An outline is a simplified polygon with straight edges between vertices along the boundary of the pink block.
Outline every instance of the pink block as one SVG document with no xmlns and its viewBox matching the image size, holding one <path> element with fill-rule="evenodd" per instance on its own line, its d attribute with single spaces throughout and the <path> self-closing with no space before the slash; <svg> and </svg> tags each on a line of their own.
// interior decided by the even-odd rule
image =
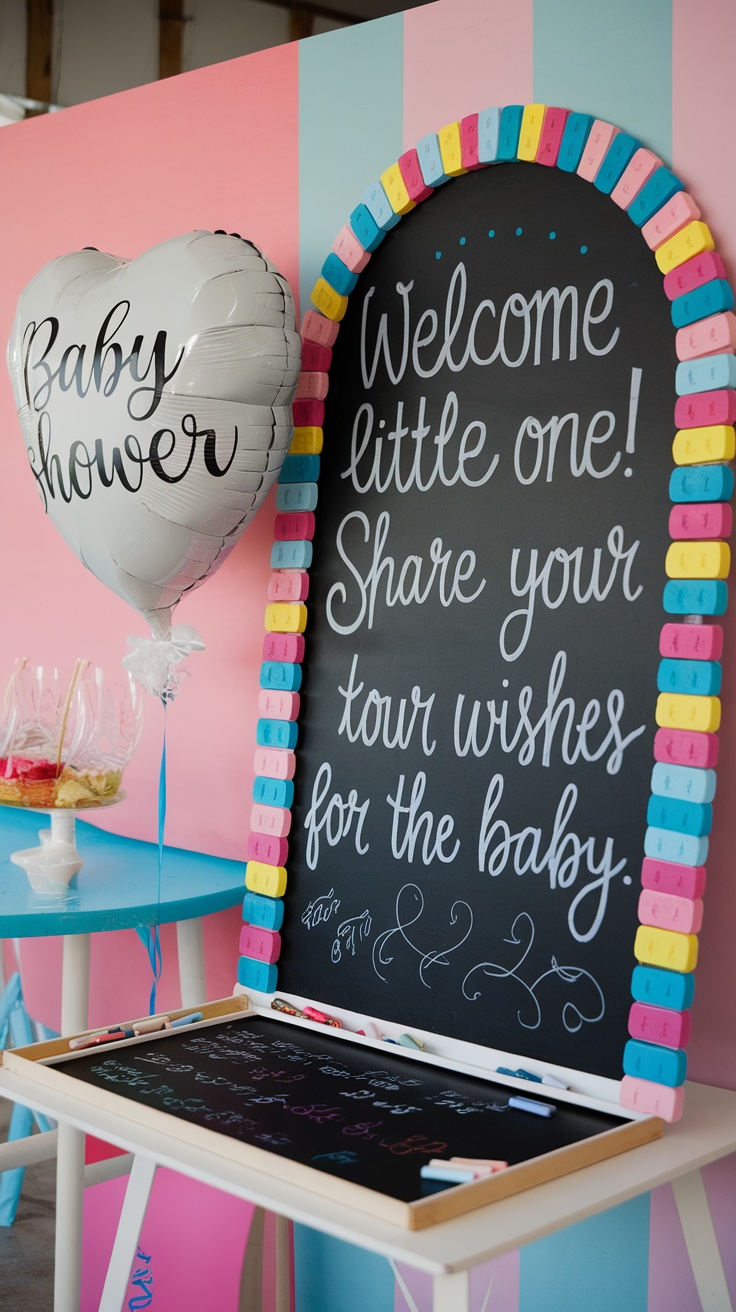
<svg viewBox="0 0 736 1312">
<path fill-rule="evenodd" d="M 724 539 L 731 535 L 733 519 L 732 506 L 727 503 L 706 503 L 704 504 L 677 504 L 671 511 L 669 521 L 669 531 L 672 538 L 677 540 L 692 539 Z M 706 627 L 704 626 L 682 626 L 690 628 Z"/>
<path fill-rule="evenodd" d="M 592 126 L 586 142 L 581 160 L 577 170 L 578 175 L 588 181 L 592 182 L 611 143 L 620 130 L 613 125 L 603 120 L 595 120 Z"/>
<path fill-rule="evenodd" d="M 287 720 L 291 721 L 298 718 L 300 707 L 300 693 L 282 690 L 262 689 L 259 691 L 258 706 L 258 714 L 263 717 Z"/>
<path fill-rule="evenodd" d="M 663 285 L 665 293 L 671 301 L 714 279 L 726 279 L 727 275 L 722 259 L 715 251 L 709 251 L 693 257 L 669 272 L 664 276 Z"/>
<path fill-rule="evenodd" d="M 248 837 L 247 852 L 247 860 L 252 860 L 276 867 L 285 865 L 288 858 L 289 845 L 287 839 L 251 832 Z"/>
<path fill-rule="evenodd" d="M 302 371 L 299 378 L 295 395 L 297 399 L 305 398 L 322 400 L 326 397 L 329 387 L 329 379 L 327 373 L 315 371 Z"/>
<path fill-rule="evenodd" d="M 421 169 L 418 152 L 413 148 L 400 156 L 398 162 L 399 168 L 410 198 L 416 205 L 432 196 L 433 188 L 426 185 Z"/>
<path fill-rule="evenodd" d="M 703 900 L 686 898 L 645 888 L 641 893 L 638 905 L 638 916 L 641 924 L 686 934 L 697 934 L 702 926 L 703 910 Z"/>
<path fill-rule="evenodd" d="M 675 347 L 678 359 L 682 361 L 725 352 L 733 353 L 736 346 L 736 316 L 731 310 L 701 320 L 678 330 L 675 341 Z"/>
<path fill-rule="evenodd" d="M 315 371 L 329 372 L 332 360 L 332 348 L 308 340 L 303 343 L 301 364 L 302 372 Z"/>
<path fill-rule="evenodd" d="M 548 106 L 545 112 L 542 130 L 536 156 L 536 162 L 547 166 L 556 166 L 561 142 L 566 122 L 570 112 L 568 109 Z"/>
<path fill-rule="evenodd" d="M 241 930 L 239 945 L 239 954 L 269 964 L 275 962 L 279 957 L 281 949 L 281 937 L 279 933 L 245 923 Z"/>
<path fill-rule="evenodd" d="M 715 768 L 718 760 L 719 742 L 717 735 L 713 733 L 703 733 L 681 730 L 661 728 L 656 732 L 654 744 L 655 760 L 672 764 L 679 764 L 702 768 Z"/>
<path fill-rule="evenodd" d="M 272 601 L 301 602 L 307 599 L 309 591 L 309 574 L 305 571 L 283 570 L 272 573 L 268 587 L 268 599 Z"/>
<path fill-rule="evenodd" d="M 336 236 L 332 249 L 352 273 L 361 273 L 370 260 L 371 253 L 364 249 L 347 223 Z"/>
<path fill-rule="evenodd" d="M 693 867 L 646 857 L 642 863 L 641 881 L 644 888 L 684 898 L 695 899 L 702 897 L 706 883 L 706 866 Z"/>
<path fill-rule="evenodd" d="M 312 426 L 321 427 L 324 420 L 325 408 L 324 401 L 320 400 L 307 398 L 294 401 L 292 407 L 292 419 L 295 427 L 306 426 Z"/>
<path fill-rule="evenodd" d="M 633 200 L 655 170 L 661 166 L 661 160 L 649 150 L 642 148 L 635 153 L 611 194 L 612 199 L 623 209 L 627 209 Z"/>
<path fill-rule="evenodd" d="M 300 511 L 298 512 L 284 512 L 276 515 L 274 523 L 274 536 L 276 541 L 310 541 L 314 535 L 316 522 L 314 511 Z"/>
<path fill-rule="evenodd" d="M 620 1087 L 620 1100 L 621 1106 L 649 1115 L 655 1115 L 670 1123 L 678 1121 L 683 1114 L 685 1085 L 673 1088 L 630 1076 L 623 1076 Z"/>
<path fill-rule="evenodd" d="M 254 774 L 277 779 L 292 779 L 295 773 L 296 761 L 295 753 L 291 750 L 260 747 L 256 749 L 254 760 Z M 273 864 L 283 864 L 282 860 L 269 863 Z"/>
<path fill-rule="evenodd" d="M 300 664 L 303 660 L 305 649 L 305 640 L 303 634 L 282 634 L 269 632 L 264 636 L 263 651 L 263 660 L 278 660 Z"/>
<path fill-rule="evenodd" d="M 720 660 L 723 648 L 723 629 L 721 625 L 715 624 L 696 625 L 680 623 L 668 623 L 663 626 L 660 634 L 659 651 L 662 656 L 685 659 Z"/>
<path fill-rule="evenodd" d="M 250 829 L 255 832 L 281 838 L 286 837 L 290 831 L 292 819 L 290 809 L 256 804 L 251 808 L 250 819 Z"/>
<path fill-rule="evenodd" d="M 653 216 L 641 229 L 643 236 L 650 249 L 655 250 L 688 223 L 701 217 L 701 211 L 691 196 L 683 191 L 678 193 Z"/>
<path fill-rule="evenodd" d="M 680 1012 L 635 1001 L 631 1007 L 628 1020 L 629 1034 L 634 1038 L 672 1048 L 686 1048 L 691 1032 L 691 1015 L 689 1011 Z"/>
<path fill-rule="evenodd" d="M 478 159 L 478 113 L 464 117 L 461 121 L 461 159 L 463 167 L 469 170 L 473 170 L 486 166 Z"/>
<path fill-rule="evenodd" d="M 301 328 L 301 336 L 303 340 L 310 340 L 331 347 L 333 346 L 339 331 L 339 323 L 334 322 L 313 309 L 309 309 L 303 317 Z"/>
<path fill-rule="evenodd" d="M 697 427 L 715 424 L 733 424 L 736 420 L 736 391 L 729 389 L 721 389 L 712 391 L 687 395 L 678 397 L 675 408 L 675 424 L 677 428 Z"/>
</svg>

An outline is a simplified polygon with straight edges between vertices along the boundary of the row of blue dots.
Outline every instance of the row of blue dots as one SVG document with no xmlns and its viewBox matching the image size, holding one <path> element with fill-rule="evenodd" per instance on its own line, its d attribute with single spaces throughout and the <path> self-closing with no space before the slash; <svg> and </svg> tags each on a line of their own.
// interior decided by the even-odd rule
<svg viewBox="0 0 736 1312">
<path fill-rule="evenodd" d="M 585 254 L 589 251 L 587 245 L 582 245 L 580 248 L 580 254 Z M 557 235 L 556 231 L 550 231 L 549 236 L 549 240 L 555 240 Z M 494 238 L 496 234 L 495 230 L 491 228 L 488 232 L 488 238 Z M 520 237 L 523 233 L 523 228 L 519 227 L 515 231 L 515 235 Z M 459 240 L 459 244 L 462 246 L 466 245 L 467 238 L 463 236 Z M 442 251 L 436 251 L 435 257 L 438 261 L 442 256 Z"/>
</svg>

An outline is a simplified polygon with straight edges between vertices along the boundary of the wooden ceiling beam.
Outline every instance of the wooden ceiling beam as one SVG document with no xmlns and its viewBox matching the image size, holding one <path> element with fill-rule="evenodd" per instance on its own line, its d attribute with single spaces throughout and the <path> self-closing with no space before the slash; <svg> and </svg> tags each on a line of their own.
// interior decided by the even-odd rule
<svg viewBox="0 0 736 1312">
<path fill-rule="evenodd" d="M 46 104 L 52 101 L 54 0 L 26 0 L 26 95 L 28 99 Z M 28 109 L 28 116 L 44 112 L 40 109 Z"/>
<path fill-rule="evenodd" d="M 183 27 L 187 19 L 184 14 L 184 0 L 165 0 L 159 11 L 159 78 L 163 79 L 180 74 L 183 70 Z"/>
</svg>

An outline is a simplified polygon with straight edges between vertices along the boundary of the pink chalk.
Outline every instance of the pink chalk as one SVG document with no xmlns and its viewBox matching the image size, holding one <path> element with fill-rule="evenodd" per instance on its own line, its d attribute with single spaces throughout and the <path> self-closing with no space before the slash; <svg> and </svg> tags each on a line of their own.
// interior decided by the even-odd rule
<svg viewBox="0 0 736 1312">
<path fill-rule="evenodd" d="M 645 240 L 650 249 L 655 250 L 688 223 L 701 217 L 701 212 L 695 201 L 688 193 L 680 191 L 647 222 L 643 225 L 641 230 Z"/>
<path fill-rule="evenodd" d="M 691 1013 L 687 1011 L 680 1012 L 635 1001 L 631 1007 L 628 1020 L 629 1034 L 634 1038 L 673 1048 L 686 1048 L 691 1032 Z"/>
<path fill-rule="evenodd" d="M 347 223 L 336 236 L 332 249 L 352 273 L 361 273 L 370 261 L 371 253 L 364 249 Z"/>
<path fill-rule="evenodd" d="M 684 1104 L 684 1085 L 674 1088 L 630 1076 L 623 1076 L 620 1087 L 620 1100 L 621 1106 L 649 1115 L 655 1115 L 670 1123 L 678 1121 L 682 1115 Z"/>
<path fill-rule="evenodd" d="M 642 148 L 635 153 L 611 194 L 612 198 L 618 206 L 626 210 L 655 170 L 661 166 L 661 160 L 649 150 Z"/>
<path fill-rule="evenodd" d="M 552 106 L 548 106 L 545 112 L 542 129 L 536 156 L 536 162 L 548 166 L 556 166 L 562 137 L 570 110 Z"/>
<path fill-rule="evenodd" d="M 255 832 L 264 834 L 279 838 L 286 837 L 290 831 L 292 819 L 290 810 L 286 808 L 256 804 L 251 808 L 250 819 L 250 829 Z"/>
<path fill-rule="evenodd" d="M 593 181 L 608 149 L 616 135 L 618 135 L 619 129 L 604 120 L 595 120 L 592 126 L 584 148 L 582 157 L 577 170 L 578 175 L 589 182 Z"/>
<path fill-rule="evenodd" d="M 703 903 L 701 899 L 692 899 L 644 888 L 639 898 L 638 913 L 641 924 L 686 934 L 697 934 L 702 926 L 703 910 Z"/>
<path fill-rule="evenodd" d="M 719 741 L 716 733 L 704 733 L 674 729 L 660 728 L 655 735 L 654 746 L 655 760 L 667 763 L 687 765 L 699 768 L 715 768 L 718 760 L 719 748 Z"/>
<path fill-rule="evenodd" d="M 296 759 L 295 754 L 292 750 L 258 747 L 255 752 L 254 763 L 254 774 L 279 779 L 292 779 L 295 773 Z M 284 864 L 281 860 L 272 864 Z"/>
<path fill-rule="evenodd" d="M 461 159 L 464 169 L 473 170 L 486 166 L 478 159 L 478 113 L 464 117 L 461 121 Z"/>
<path fill-rule="evenodd" d="M 714 279 L 727 279 L 727 274 L 721 257 L 714 251 L 707 251 L 693 257 L 670 271 L 664 276 L 663 285 L 665 293 L 671 301 Z"/>
<path fill-rule="evenodd" d="M 699 427 L 715 424 L 733 424 L 736 420 L 736 391 L 729 389 L 720 389 L 711 391 L 686 395 L 678 397 L 675 407 L 675 424 L 677 428 Z"/>
<path fill-rule="evenodd" d="M 333 346 L 339 331 L 339 323 L 332 321 L 313 309 L 309 309 L 303 317 L 301 328 L 301 335 L 302 339 L 316 342 L 329 347 Z"/>
<path fill-rule="evenodd" d="M 305 571 L 299 571 L 285 570 L 272 573 L 268 587 L 268 599 L 272 601 L 278 601 L 301 602 L 307 599 L 309 591 L 309 574 Z"/>
<path fill-rule="evenodd" d="M 332 360 L 332 349 L 324 345 L 310 341 L 304 341 L 302 349 L 302 357 L 301 364 L 302 372 L 314 371 L 329 372 Z"/>
<path fill-rule="evenodd" d="M 281 949 L 281 937 L 279 933 L 245 923 L 242 927 L 239 942 L 239 949 L 240 955 L 246 956 L 268 964 L 275 962 L 279 957 Z"/>
<path fill-rule="evenodd" d="M 662 656 L 684 659 L 719 660 L 723 649 L 723 629 L 721 625 L 715 624 L 696 625 L 672 622 L 664 625 L 660 634 L 659 651 Z"/>
<path fill-rule="evenodd" d="M 322 400 L 326 397 L 329 387 L 329 379 L 327 373 L 316 371 L 302 371 L 298 380 L 296 392 L 296 399 L 308 398 Z"/>
<path fill-rule="evenodd" d="M 677 540 L 692 539 L 724 539 L 729 537 L 732 531 L 733 515 L 730 503 L 712 503 L 698 504 L 692 503 L 675 505 L 670 513 L 669 524 L 670 537 Z M 682 626 L 690 628 L 696 628 L 705 626 Z"/>
<path fill-rule="evenodd" d="M 399 169 L 411 200 L 416 204 L 420 203 L 432 195 L 433 188 L 426 185 L 421 169 L 418 152 L 413 148 L 400 156 L 398 160 Z"/>
<path fill-rule="evenodd" d="M 300 693 L 282 690 L 262 689 L 259 691 L 258 708 L 258 714 L 262 717 L 287 720 L 291 721 L 298 718 L 300 706 Z"/>
<path fill-rule="evenodd" d="M 682 898 L 697 899 L 702 897 L 706 883 L 706 867 L 702 866 L 694 867 L 647 857 L 643 860 L 641 876 L 642 886 L 646 889 L 673 895 Z"/>
<path fill-rule="evenodd" d="M 295 427 L 308 426 L 321 427 L 324 421 L 325 405 L 323 400 L 305 398 L 294 401 L 292 407 L 292 419 Z"/>
<path fill-rule="evenodd" d="M 303 634 L 284 634 L 268 632 L 264 637 L 263 650 L 263 660 L 278 660 L 298 664 L 303 661 L 305 649 L 305 640 Z"/>
<path fill-rule="evenodd" d="M 298 512 L 284 512 L 276 515 L 274 523 L 274 537 L 276 541 L 310 541 L 314 535 L 316 522 L 314 512 L 310 511 L 300 511 Z"/>
<path fill-rule="evenodd" d="M 285 865 L 287 860 L 289 847 L 287 839 L 256 833 L 249 833 L 246 856 L 248 861 L 252 860 L 276 867 Z"/>
<path fill-rule="evenodd" d="M 675 347 L 678 360 L 683 361 L 719 353 L 733 353 L 736 346 L 736 316 L 730 310 L 706 318 L 678 330 L 675 340 Z"/>
</svg>

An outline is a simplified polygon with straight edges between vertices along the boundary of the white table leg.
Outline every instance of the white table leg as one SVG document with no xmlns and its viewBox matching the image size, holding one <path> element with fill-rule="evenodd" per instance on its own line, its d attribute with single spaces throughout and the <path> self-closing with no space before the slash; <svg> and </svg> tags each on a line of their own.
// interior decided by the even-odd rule
<svg viewBox="0 0 736 1312">
<path fill-rule="evenodd" d="M 700 1170 L 695 1170 L 674 1180 L 672 1186 L 695 1281 L 703 1312 L 732 1312 L 732 1305 L 702 1177 Z"/>
<path fill-rule="evenodd" d="M 262 1312 L 263 1302 L 263 1262 L 266 1214 L 262 1208 L 256 1207 L 253 1214 L 242 1267 L 239 1300 L 240 1312 Z"/>
<path fill-rule="evenodd" d="M 180 983 L 182 1006 L 196 1008 L 206 999 L 205 968 L 201 917 L 177 922 L 177 936 Z"/>
<path fill-rule="evenodd" d="M 287 1218 L 276 1214 L 273 1219 L 274 1227 L 275 1294 L 275 1307 L 274 1312 L 290 1312 L 292 1304 L 292 1263 L 291 1259 L 292 1245 L 292 1222 Z"/>
<path fill-rule="evenodd" d="M 146 1158 L 136 1156 L 133 1163 L 111 1258 L 99 1307 L 99 1312 L 121 1312 L 124 1302 L 133 1263 L 137 1250 L 138 1242 L 156 1171 L 156 1163 Z"/>
<path fill-rule="evenodd" d="M 81 1256 L 84 1177 L 84 1133 L 67 1123 L 61 1122 L 58 1129 L 54 1290 L 54 1312 L 79 1312 L 81 1291 Z"/>
<path fill-rule="evenodd" d="M 459 1272 L 440 1274 L 435 1276 L 433 1280 L 433 1312 L 470 1312 L 470 1283 L 468 1270 Z"/>
<path fill-rule="evenodd" d="M 88 1028 L 90 968 L 90 934 L 79 934 L 77 935 L 65 935 L 63 939 L 63 956 L 61 1002 L 61 1033 L 65 1035 L 78 1033 Z"/>
</svg>

